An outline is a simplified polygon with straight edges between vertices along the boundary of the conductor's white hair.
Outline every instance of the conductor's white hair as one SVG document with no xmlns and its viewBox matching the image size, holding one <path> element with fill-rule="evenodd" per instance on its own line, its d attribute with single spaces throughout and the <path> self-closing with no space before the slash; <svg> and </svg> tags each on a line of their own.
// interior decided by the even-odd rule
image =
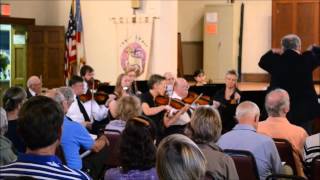
<svg viewBox="0 0 320 180">
<path fill-rule="evenodd" d="M 27 87 L 30 88 L 32 84 L 36 84 L 37 82 L 41 81 L 38 76 L 32 76 L 28 79 L 27 83 Z"/>
<path fill-rule="evenodd" d="M 250 101 L 245 101 L 241 103 L 240 103 L 236 109 L 236 118 L 237 120 L 241 119 L 245 117 L 254 117 L 258 115 L 260 115 L 260 111 L 258 106 L 254 103 Z"/>
</svg>

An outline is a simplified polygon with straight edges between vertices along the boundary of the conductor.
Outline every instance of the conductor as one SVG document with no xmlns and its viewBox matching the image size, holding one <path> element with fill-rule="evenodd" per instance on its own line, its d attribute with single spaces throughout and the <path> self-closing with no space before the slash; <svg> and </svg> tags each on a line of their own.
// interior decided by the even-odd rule
<svg viewBox="0 0 320 180">
<path fill-rule="evenodd" d="M 311 46 L 305 52 L 301 53 L 301 40 L 296 34 L 290 34 L 283 37 L 281 41 L 282 49 L 273 49 L 269 51 L 261 57 L 259 64 L 260 67 L 268 72 L 271 76 L 270 85 L 268 88 L 269 91 L 276 88 L 281 88 L 286 90 L 289 94 L 291 103 L 289 112 L 287 115 L 290 122 L 302 127 L 310 134 L 312 131 L 312 121 L 315 117 L 320 115 L 320 106 L 317 99 L 317 95 L 314 87 L 313 78 L 313 72 L 320 64 L 319 47 Z"/>
</svg>

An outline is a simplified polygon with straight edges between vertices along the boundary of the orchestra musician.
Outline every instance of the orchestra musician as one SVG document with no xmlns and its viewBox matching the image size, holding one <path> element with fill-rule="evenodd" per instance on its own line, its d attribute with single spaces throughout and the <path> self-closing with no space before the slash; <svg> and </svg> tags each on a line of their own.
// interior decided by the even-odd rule
<svg viewBox="0 0 320 180">
<path fill-rule="evenodd" d="M 218 91 L 216 93 L 214 97 L 213 106 L 218 109 L 221 116 L 223 127 L 223 131 L 225 132 L 230 130 L 235 126 L 236 122 L 234 118 L 236 106 L 240 103 L 240 99 L 241 97 L 239 89 L 237 87 L 238 73 L 234 70 L 228 70 L 225 76 L 225 87 Z"/>
<path fill-rule="evenodd" d="M 173 87 L 175 82 L 175 78 L 171 72 L 165 72 L 163 76 L 165 77 L 166 83 L 166 92 L 168 96 L 171 96 L 173 92 Z"/>
<path fill-rule="evenodd" d="M 83 65 L 80 70 L 80 76 L 83 78 L 84 82 L 84 90 L 83 94 L 86 94 L 90 88 L 89 87 L 89 82 L 94 80 L 94 70 L 91 66 L 87 65 Z M 96 86 L 95 88 L 97 88 Z"/>
<path fill-rule="evenodd" d="M 201 69 L 198 70 L 197 69 L 194 73 L 193 77 L 196 82 L 195 86 L 202 86 L 206 84 L 207 84 L 206 77 L 206 76 L 203 70 Z"/>
<path fill-rule="evenodd" d="M 83 94 L 84 90 L 84 83 L 83 79 L 79 76 L 74 75 L 71 79 L 70 78 L 69 85 L 72 89 L 75 95 L 74 100 L 74 101 L 71 105 L 67 113 L 67 117 L 68 117 L 74 121 L 80 123 L 89 129 L 91 129 L 93 121 L 101 121 L 105 119 L 107 117 L 108 111 L 107 107 L 104 105 L 99 105 L 95 100 L 91 99 L 85 102 L 81 102 L 79 96 Z"/>
<path fill-rule="evenodd" d="M 126 67 L 125 73 L 129 78 L 130 79 L 131 87 L 128 92 L 129 92 L 130 95 L 134 95 L 139 96 L 142 94 L 138 89 L 136 82 L 137 77 L 141 74 L 138 73 L 140 72 L 139 69 L 136 68 L 136 66 L 131 66 L 133 65 Z"/>
</svg>

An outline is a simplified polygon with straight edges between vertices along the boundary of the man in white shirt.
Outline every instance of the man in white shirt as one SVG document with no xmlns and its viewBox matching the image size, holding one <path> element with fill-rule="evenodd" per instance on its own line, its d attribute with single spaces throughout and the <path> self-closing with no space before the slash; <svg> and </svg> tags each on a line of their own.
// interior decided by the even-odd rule
<svg viewBox="0 0 320 180">
<path fill-rule="evenodd" d="M 69 85 L 72 89 L 75 95 L 74 97 L 74 101 L 71 105 L 66 115 L 74 121 L 75 121 L 82 124 L 86 127 L 90 128 L 94 120 L 99 121 L 100 121 L 107 117 L 108 111 L 108 110 L 105 105 L 98 105 L 96 101 L 91 99 L 84 102 L 80 100 L 79 96 L 83 94 L 84 83 L 82 78 L 78 76 L 74 76 L 69 80 Z"/>
</svg>

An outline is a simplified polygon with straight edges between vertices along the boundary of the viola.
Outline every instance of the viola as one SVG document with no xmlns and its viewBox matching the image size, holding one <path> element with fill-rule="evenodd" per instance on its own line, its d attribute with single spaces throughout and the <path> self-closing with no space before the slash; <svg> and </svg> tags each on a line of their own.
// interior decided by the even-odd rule
<svg viewBox="0 0 320 180">
<path fill-rule="evenodd" d="M 169 105 L 174 108 L 179 110 L 183 108 L 185 105 L 186 104 L 182 101 L 178 99 L 174 98 L 170 98 L 167 96 L 157 96 L 155 99 L 155 101 L 156 105 L 160 106 L 161 105 Z"/>
<path fill-rule="evenodd" d="M 188 96 L 183 99 L 183 103 L 184 102 L 188 104 L 192 104 L 195 103 L 199 105 L 209 105 L 211 101 L 209 96 L 204 96 L 201 94 L 199 95 L 193 92 L 189 92 Z"/>
<path fill-rule="evenodd" d="M 89 101 L 93 99 L 100 105 L 104 105 L 109 98 L 109 95 L 107 93 L 103 92 L 97 92 L 93 94 L 89 91 L 85 94 L 83 94 L 79 96 L 80 101 L 85 102 Z"/>
</svg>

